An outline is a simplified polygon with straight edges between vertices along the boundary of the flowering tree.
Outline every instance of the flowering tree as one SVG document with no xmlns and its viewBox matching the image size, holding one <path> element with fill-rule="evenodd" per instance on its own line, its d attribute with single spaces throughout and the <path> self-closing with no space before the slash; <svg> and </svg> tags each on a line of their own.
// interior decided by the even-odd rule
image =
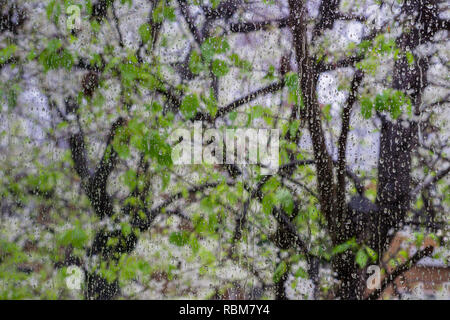
<svg viewBox="0 0 450 320">
<path fill-rule="evenodd" d="M 0 271 L 2 275 L 2 298 L 46 297 L 99 299 L 152 297 L 251 298 L 309 298 L 374 299 L 396 278 L 424 256 L 433 256 L 439 243 L 445 248 L 446 213 L 449 205 L 447 142 L 448 136 L 448 9 L 445 1 L 257 1 L 225 0 L 204 1 L 128 0 L 53 0 L 45 1 L 0 1 L 0 52 L 2 119 Z M 201 130 L 242 128 L 275 129 L 279 131 L 279 170 L 262 175 L 264 159 L 255 165 L 225 162 L 176 165 L 172 150 L 181 142 L 170 138 L 175 130 L 201 122 Z M 413 256 L 404 251 L 393 257 L 388 254 L 393 236 L 406 228 L 415 230 L 417 251 Z M 376 265 L 386 272 L 387 264 L 395 264 L 376 290 L 367 291 L 367 266 Z M 75 269 L 83 280 L 72 288 L 67 280 Z M 216 141 L 202 137 L 201 154 Z M 434 246 L 421 245 L 426 235 L 434 239 Z"/>
</svg>

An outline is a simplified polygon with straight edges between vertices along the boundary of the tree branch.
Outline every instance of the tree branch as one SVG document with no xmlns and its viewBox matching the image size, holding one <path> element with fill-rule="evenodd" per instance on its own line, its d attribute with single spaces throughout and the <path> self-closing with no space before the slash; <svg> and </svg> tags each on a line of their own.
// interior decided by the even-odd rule
<svg viewBox="0 0 450 320">
<path fill-rule="evenodd" d="M 262 188 L 267 181 L 268 181 L 271 176 L 267 175 L 261 179 L 253 190 L 248 198 L 245 202 L 243 208 L 242 214 L 237 217 L 235 227 L 233 239 L 233 243 L 234 243 L 241 238 L 242 234 L 242 230 L 247 220 L 247 215 L 248 209 L 250 205 L 251 200 L 260 193 Z"/>
<path fill-rule="evenodd" d="M 281 175 L 283 178 L 297 186 L 298 186 L 306 190 L 306 191 L 317 199 L 319 199 L 318 195 L 308 187 L 304 184 L 300 182 L 295 180 L 289 176 L 282 173 L 281 174 Z"/>
<path fill-rule="evenodd" d="M 385 278 L 380 288 L 376 290 L 367 297 L 366 300 L 375 300 L 379 298 L 383 291 L 401 275 L 406 272 L 412 267 L 420 260 L 423 258 L 431 255 L 434 249 L 434 246 L 429 246 L 424 249 L 418 252 L 410 259 L 399 267 Z"/>
<path fill-rule="evenodd" d="M 316 167 L 319 198 L 320 202 L 321 210 L 325 214 L 332 238 L 336 237 L 334 217 L 335 189 L 332 160 L 327 150 L 326 143 L 321 121 L 321 114 L 317 98 L 317 85 L 318 77 L 317 66 L 314 58 L 310 57 L 308 49 L 307 36 L 307 28 L 306 9 L 303 3 L 293 0 L 289 0 L 290 16 L 293 25 L 292 27 L 293 43 L 295 50 L 301 92 L 304 105 L 309 132 L 311 137 Z"/>
<path fill-rule="evenodd" d="M 275 209 L 274 215 L 278 222 L 279 223 L 283 224 L 288 230 L 291 234 L 295 236 L 295 242 L 297 246 L 298 246 L 300 250 L 305 256 L 309 265 L 310 261 L 311 255 L 309 252 L 307 246 L 298 233 L 296 228 L 289 219 L 284 213 L 277 209 Z"/>
<path fill-rule="evenodd" d="M 356 70 L 353 77 L 349 94 L 341 116 L 342 120 L 341 131 L 340 136 L 338 142 L 337 181 L 337 200 L 339 208 L 339 212 L 343 212 L 345 205 L 345 191 L 346 183 L 345 179 L 346 175 L 346 154 L 351 112 L 353 105 L 356 100 L 358 89 L 363 77 L 363 72 Z"/>
<path fill-rule="evenodd" d="M 337 13 L 336 14 L 336 19 L 342 20 L 353 21 L 364 22 L 368 19 L 364 16 L 348 13 L 343 13 L 339 12 Z"/>
<path fill-rule="evenodd" d="M 183 192 L 179 192 L 172 195 L 168 198 L 162 203 L 154 208 L 149 210 L 145 210 L 147 218 L 146 222 L 138 226 L 142 231 L 146 230 L 157 215 L 165 208 L 170 205 L 174 202 L 182 198 L 185 193 Z M 190 195 L 203 191 L 207 189 L 214 188 L 222 184 L 218 182 L 214 182 L 210 183 L 207 183 L 193 187 L 186 192 Z M 235 184 L 234 182 L 230 181 L 226 184 L 230 186 Z"/>
<path fill-rule="evenodd" d="M 151 38 L 152 50 L 155 45 L 158 38 L 158 34 L 161 28 L 162 24 L 162 22 L 158 22 L 154 21 L 153 16 L 155 5 L 152 5 L 152 7 L 149 14 L 148 15 L 147 22 L 151 29 L 151 34 L 152 32 Z M 139 64 L 143 62 L 143 59 L 141 54 L 141 50 L 145 47 L 146 43 L 141 39 L 140 42 L 138 49 L 136 51 L 136 56 L 138 60 Z M 146 49 L 146 53 L 148 53 L 148 49 Z"/>
<path fill-rule="evenodd" d="M 77 134 L 72 134 L 69 138 L 69 144 L 71 152 L 73 163 L 74 161 L 74 168 L 77 173 L 80 177 L 83 180 L 89 177 L 89 171 L 87 163 L 87 158 L 85 144 L 84 140 L 84 136 L 82 132 L 75 133 Z"/>
<path fill-rule="evenodd" d="M 122 49 L 124 46 L 123 37 L 120 28 L 120 24 L 118 16 L 117 16 L 114 4 L 114 2 L 112 2 L 112 8 L 113 16 L 116 28 L 118 33 L 119 39 L 119 45 Z"/>
<path fill-rule="evenodd" d="M 213 9 L 212 7 L 204 6 L 202 8 L 205 14 L 205 17 L 207 21 L 209 21 L 217 19 L 228 19 L 232 17 L 233 15 L 237 10 L 239 5 L 242 1 L 243 0 L 230 0 L 226 1 L 221 1 L 219 5 L 215 8 Z"/>
<path fill-rule="evenodd" d="M 293 167 L 298 166 L 315 164 L 315 160 L 296 160 L 283 165 L 279 168 L 279 174 L 283 176 L 287 172 Z M 364 193 L 364 187 L 362 182 L 360 178 L 347 166 L 345 170 L 346 174 L 353 182 L 357 191 L 360 195 Z"/>
<path fill-rule="evenodd" d="M 288 18 L 279 19 L 270 21 L 243 22 L 231 23 L 229 26 L 231 32 L 240 33 L 248 33 L 261 30 L 267 30 L 271 28 L 271 27 L 282 28 L 288 27 L 289 22 Z"/>
<path fill-rule="evenodd" d="M 91 175 L 88 168 L 86 150 L 84 139 L 84 135 L 82 131 L 71 135 L 69 138 L 69 144 L 74 165 L 75 170 L 82 180 L 82 186 L 87 195 L 96 214 L 101 218 L 105 216 L 112 216 L 113 212 L 113 206 L 110 197 L 107 193 L 106 187 L 108 178 L 115 166 L 117 161 L 117 154 L 111 145 L 117 129 L 125 123 L 124 119 L 120 117 L 112 125 L 107 140 L 105 151 L 93 175 Z"/>
<path fill-rule="evenodd" d="M 89 180 L 89 184 L 87 185 L 85 190 L 96 213 L 101 219 L 106 216 L 112 216 L 114 212 L 112 200 L 107 191 L 107 180 L 117 164 L 118 155 L 112 146 L 113 141 L 118 128 L 122 126 L 126 121 L 120 116 L 112 125 L 108 136 L 104 153 L 95 171 L 95 172 Z"/>
<path fill-rule="evenodd" d="M 421 190 L 430 186 L 434 184 L 447 175 L 450 171 L 450 166 L 440 171 L 434 176 L 429 176 L 421 183 L 413 189 L 410 193 L 411 197 L 415 197 Z"/>
<path fill-rule="evenodd" d="M 319 21 L 314 25 L 313 34 L 313 39 L 317 37 L 322 34 L 325 29 L 331 29 L 333 26 L 336 19 L 338 19 L 338 15 L 340 0 L 322 0 L 319 7 Z"/>
<path fill-rule="evenodd" d="M 321 73 L 335 70 L 339 68 L 354 67 L 355 63 L 359 62 L 363 60 L 365 56 L 363 55 L 354 55 L 356 56 L 351 56 L 338 61 L 333 63 L 330 63 L 326 64 L 321 61 L 318 65 L 318 72 Z"/>
<path fill-rule="evenodd" d="M 207 114 L 201 112 L 197 113 L 193 120 L 205 120 L 209 122 L 213 122 L 217 119 L 222 117 L 226 114 L 233 111 L 239 107 L 257 98 L 257 97 L 271 93 L 275 93 L 283 88 L 285 83 L 284 79 L 277 82 L 271 84 L 263 88 L 257 90 L 248 94 L 247 95 L 236 100 L 224 107 L 218 109 L 217 114 L 213 117 Z"/>
<path fill-rule="evenodd" d="M 203 36 L 197 28 L 194 23 L 194 19 L 192 18 L 188 9 L 186 0 L 178 0 L 181 12 L 185 20 L 188 25 L 189 29 L 193 36 L 196 42 L 200 45 L 204 41 Z"/>
</svg>

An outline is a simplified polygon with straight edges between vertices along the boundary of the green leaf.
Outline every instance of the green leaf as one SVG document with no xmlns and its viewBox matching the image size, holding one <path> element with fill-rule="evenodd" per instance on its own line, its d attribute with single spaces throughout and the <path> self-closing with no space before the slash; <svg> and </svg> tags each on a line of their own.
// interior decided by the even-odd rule
<svg viewBox="0 0 450 320">
<path fill-rule="evenodd" d="M 219 37 L 213 37 L 207 39 L 202 43 L 201 48 L 203 59 L 207 62 L 208 62 L 212 59 L 215 54 L 220 54 L 225 53 L 229 49 L 229 45 L 225 38 Z"/>
<path fill-rule="evenodd" d="M 285 261 L 282 261 L 277 267 L 275 270 L 273 277 L 273 281 L 276 283 L 277 283 L 281 280 L 282 276 L 286 273 L 287 269 L 287 265 Z"/>
<path fill-rule="evenodd" d="M 71 245 L 76 248 L 81 249 L 83 248 L 88 239 L 88 235 L 87 234 L 78 222 L 76 226 L 76 227 L 72 229 L 68 230 L 62 234 L 60 239 L 60 243 L 65 246 Z"/>
<path fill-rule="evenodd" d="M 172 22 L 176 20 L 176 17 L 174 8 L 169 6 L 164 6 L 163 10 L 163 14 L 164 18 Z"/>
<path fill-rule="evenodd" d="M 275 195 L 275 197 L 278 203 L 280 203 L 283 208 L 288 214 L 292 214 L 292 212 L 294 207 L 294 203 L 293 198 L 291 194 L 288 189 L 283 188 L 279 188 L 281 189 L 278 189 Z"/>
<path fill-rule="evenodd" d="M 360 268 L 364 268 L 366 265 L 369 257 L 368 256 L 363 248 L 361 248 L 357 253 L 355 259 L 356 263 L 358 264 Z"/>
<path fill-rule="evenodd" d="M 390 108 L 390 112 L 391 116 L 393 119 L 397 119 L 402 113 L 400 106 L 397 104 L 392 104 Z"/>
<path fill-rule="evenodd" d="M 128 87 L 132 85 L 135 80 L 139 77 L 139 68 L 133 64 L 129 63 L 122 63 L 124 64 L 120 64 L 121 77 L 124 84 Z"/>
<path fill-rule="evenodd" d="M 274 202 L 274 199 L 273 194 L 269 193 L 263 197 L 262 203 L 263 211 L 266 215 L 270 215 L 271 214 Z"/>
<path fill-rule="evenodd" d="M 180 109 L 183 115 L 188 119 L 189 119 L 195 116 L 196 112 L 199 107 L 199 100 L 196 94 L 190 94 L 183 99 Z"/>
<path fill-rule="evenodd" d="M 43 65 L 45 73 L 46 71 L 53 69 L 66 68 L 67 70 L 71 69 L 74 63 L 74 59 L 68 50 L 64 49 L 58 39 L 53 39 L 49 41 L 47 48 L 42 51 L 39 57 L 39 62 Z"/>
<path fill-rule="evenodd" d="M 177 246 L 183 246 L 189 243 L 189 234 L 187 231 L 183 231 L 181 232 L 172 232 L 169 237 L 169 242 Z"/>
<path fill-rule="evenodd" d="M 204 66 L 201 57 L 197 51 L 193 50 L 190 57 L 189 62 L 189 68 L 192 73 L 197 75 L 198 74 L 204 69 Z"/>
<path fill-rule="evenodd" d="M 152 36 L 152 31 L 151 27 L 148 23 L 144 23 L 139 27 L 138 31 L 143 43 L 145 44 L 145 43 L 149 42 Z"/>
<path fill-rule="evenodd" d="M 153 131 L 148 135 L 147 133 L 146 137 L 149 147 L 148 151 L 150 155 L 153 159 L 156 159 L 159 164 L 165 166 L 172 166 L 172 160 L 171 156 L 172 150 L 170 146 L 162 136 L 157 131 Z"/>
<path fill-rule="evenodd" d="M 338 245 L 333 248 L 332 253 L 333 255 L 342 253 L 346 251 L 351 248 L 352 248 L 356 246 L 356 242 L 354 238 L 351 239 L 343 243 Z"/>
<path fill-rule="evenodd" d="M 297 105 L 298 105 L 299 101 L 300 89 L 298 83 L 298 76 L 296 73 L 290 72 L 285 77 L 285 81 L 286 85 L 288 88 L 288 94 L 289 92 L 288 101 Z M 301 101 L 300 99 L 301 107 L 302 105 Z"/>
<path fill-rule="evenodd" d="M 51 0 L 47 6 L 46 11 L 47 19 L 50 20 L 51 20 L 55 6 L 56 2 L 56 0 Z"/>
<path fill-rule="evenodd" d="M 268 69 L 267 74 L 262 78 L 265 80 L 274 80 L 276 78 L 274 74 L 275 72 L 275 67 L 272 65 L 270 65 Z"/>
<path fill-rule="evenodd" d="M 60 15 L 61 13 L 61 4 L 55 0 L 51 0 L 46 9 L 46 13 L 48 20 L 56 24 L 58 24 Z"/>
<path fill-rule="evenodd" d="M 290 91 L 297 91 L 299 87 L 298 86 L 298 76 L 296 73 L 290 72 L 285 76 L 285 83 L 289 90 Z"/>
<path fill-rule="evenodd" d="M 243 72 L 248 72 L 252 70 L 252 65 L 249 61 L 242 59 L 235 53 L 234 53 L 229 56 L 230 61 L 234 66 L 238 68 Z"/>
<path fill-rule="evenodd" d="M 361 106 L 361 110 L 362 116 L 366 119 L 370 119 L 372 115 L 373 104 L 370 98 L 366 97 L 363 97 L 360 102 Z"/>
<path fill-rule="evenodd" d="M 152 102 L 151 106 L 150 106 L 153 113 L 158 113 L 162 111 L 163 109 L 162 105 L 155 101 L 153 102 Z"/>
<path fill-rule="evenodd" d="M 137 184 L 137 176 L 135 170 L 131 169 L 130 169 L 126 171 L 124 175 L 124 184 L 128 186 L 130 190 L 134 190 Z"/>
<path fill-rule="evenodd" d="M 112 144 L 114 150 L 116 151 L 120 158 L 124 159 L 128 158 L 130 154 L 130 150 L 128 144 L 128 140 L 130 136 L 130 134 L 128 130 L 124 128 L 118 128 Z"/>
<path fill-rule="evenodd" d="M 130 224 L 128 223 L 123 222 L 122 224 L 121 222 L 121 228 L 122 234 L 126 237 L 131 234 L 132 230 L 132 228 Z"/>
<path fill-rule="evenodd" d="M 378 255 L 374 250 L 367 246 L 365 246 L 365 249 L 369 257 L 371 258 L 372 262 L 376 262 Z"/>
<path fill-rule="evenodd" d="M 300 126 L 300 120 L 295 120 L 293 121 L 292 121 L 289 127 L 289 132 L 291 136 L 291 137 L 295 137 Z"/>
<path fill-rule="evenodd" d="M 383 111 L 385 111 L 388 104 L 388 94 L 385 90 L 382 94 L 378 94 L 375 98 L 375 109 L 380 112 Z"/>
<path fill-rule="evenodd" d="M 407 260 L 409 257 L 408 253 L 406 253 L 408 252 L 404 250 L 400 250 L 398 253 L 398 254 Z"/>
<path fill-rule="evenodd" d="M 130 8 L 132 5 L 132 0 L 121 0 L 121 3 L 122 5 L 127 3 Z"/>
<path fill-rule="evenodd" d="M 308 273 L 301 267 L 299 267 L 295 274 L 296 279 L 297 278 L 300 277 L 304 279 L 307 279 L 308 277 Z"/>
<path fill-rule="evenodd" d="M 209 97 L 207 97 L 204 95 L 201 96 L 202 101 L 204 102 L 208 111 L 213 118 L 216 115 L 218 107 L 217 106 L 217 102 L 214 96 L 214 92 L 213 88 L 210 88 L 210 93 Z"/>
<path fill-rule="evenodd" d="M 422 245 L 424 241 L 425 237 L 423 233 L 422 232 L 419 232 L 415 233 L 415 244 L 417 248 L 420 248 Z"/>
<path fill-rule="evenodd" d="M 264 112 L 264 108 L 260 105 L 256 105 L 251 108 L 251 115 L 253 119 L 260 118 L 263 116 Z"/>
<path fill-rule="evenodd" d="M 367 119 L 371 117 L 373 107 L 379 112 L 388 111 L 393 119 L 398 118 L 402 113 L 402 107 L 406 105 L 406 110 L 410 116 L 412 111 L 411 108 L 412 108 L 410 99 L 402 92 L 397 90 L 387 89 L 382 92 L 383 93 L 377 95 L 373 102 L 369 97 L 365 97 L 361 98 L 361 111 L 363 116 Z"/>
<path fill-rule="evenodd" d="M 17 49 L 17 46 L 14 45 L 10 45 L 4 48 L 5 49 L 0 50 L 0 64 L 4 64 L 5 62 L 11 58 Z"/>
<path fill-rule="evenodd" d="M 326 120 L 331 121 L 332 118 L 331 113 L 331 104 L 329 104 L 325 105 L 322 109 L 322 111 Z"/>
<path fill-rule="evenodd" d="M 215 262 L 216 258 L 213 253 L 208 250 L 204 249 L 200 250 L 199 256 L 203 265 L 209 265 Z"/>
<path fill-rule="evenodd" d="M 160 0 L 157 5 L 158 6 L 154 7 L 152 14 L 153 21 L 156 23 L 162 23 L 164 19 L 163 12 L 165 4 L 165 0 Z"/>
<path fill-rule="evenodd" d="M 207 223 L 206 221 L 203 217 L 199 215 L 195 215 L 193 219 L 193 223 L 195 231 L 199 234 L 202 234 L 206 232 L 207 230 Z"/>
<path fill-rule="evenodd" d="M 414 61 L 414 57 L 412 53 L 410 52 L 412 51 L 406 51 L 405 55 L 408 63 L 409 65 L 413 65 Z"/>
<path fill-rule="evenodd" d="M 212 70 L 213 74 L 219 77 L 225 76 L 229 71 L 228 65 L 227 65 L 225 61 L 217 59 L 212 62 Z"/>
<path fill-rule="evenodd" d="M 221 1 L 222 0 L 211 0 L 212 8 L 212 9 L 216 9 L 219 5 Z"/>
</svg>

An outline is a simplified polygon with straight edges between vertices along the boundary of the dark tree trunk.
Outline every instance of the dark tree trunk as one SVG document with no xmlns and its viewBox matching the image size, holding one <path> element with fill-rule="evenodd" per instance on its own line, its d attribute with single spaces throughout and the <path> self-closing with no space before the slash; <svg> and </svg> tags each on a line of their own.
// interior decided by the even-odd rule
<svg viewBox="0 0 450 320">
<path fill-rule="evenodd" d="M 110 300 L 114 298 L 119 292 L 119 285 L 117 280 L 110 283 L 104 278 L 96 274 L 88 273 L 86 277 L 85 299 L 90 300 Z"/>
<path fill-rule="evenodd" d="M 378 168 L 378 175 L 377 202 L 378 210 L 371 224 L 371 232 L 370 247 L 376 250 L 379 256 L 386 250 L 389 243 L 388 231 L 392 228 L 398 230 L 404 221 L 405 215 L 409 209 L 410 197 L 409 195 L 410 191 L 411 154 L 415 146 L 415 142 L 416 122 L 406 122 L 406 126 L 400 122 L 392 122 L 383 118 L 381 130 L 380 145 Z"/>
</svg>

